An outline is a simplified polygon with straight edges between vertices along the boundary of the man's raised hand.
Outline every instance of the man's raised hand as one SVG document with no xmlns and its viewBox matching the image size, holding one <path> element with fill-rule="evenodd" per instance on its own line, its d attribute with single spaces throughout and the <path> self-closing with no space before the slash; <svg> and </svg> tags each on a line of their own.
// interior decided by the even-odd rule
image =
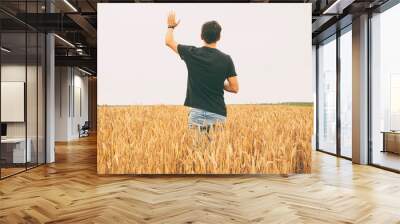
<svg viewBox="0 0 400 224">
<path fill-rule="evenodd" d="M 167 24 L 168 22 L 168 27 L 171 28 L 175 28 L 180 22 L 180 20 L 176 21 L 176 15 L 174 11 L 170 11 L 168 15 Z"/>
<path fill-rule="evenodd" d="M 165 42 L 167 46 L 171 48 L 174 52 L 178 53 L 178 43 L 175 41 L 173 33 L 174 33 L 174 28 L 178 25 L 180 21 L 176 21 L 175 11 L 170 11 L 168 15 L 168 17 L 167 21 L 168 27 L 165 38 Z"/>
</svg>

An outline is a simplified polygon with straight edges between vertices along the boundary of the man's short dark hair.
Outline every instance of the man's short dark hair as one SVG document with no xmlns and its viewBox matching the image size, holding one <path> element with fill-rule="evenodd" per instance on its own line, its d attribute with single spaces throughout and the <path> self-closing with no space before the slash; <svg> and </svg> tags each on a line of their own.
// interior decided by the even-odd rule
<svg viewBox="0 0 400 224">
<path fill-rule="evenodd" d="M 214 21 L 210 21 L 203 24 L 201 32 L 201 37 L 206 43 L 210 44 L 216 42 L 220 39 L 220 34 L 222 29 L 218 22 Z"/>
</svg>

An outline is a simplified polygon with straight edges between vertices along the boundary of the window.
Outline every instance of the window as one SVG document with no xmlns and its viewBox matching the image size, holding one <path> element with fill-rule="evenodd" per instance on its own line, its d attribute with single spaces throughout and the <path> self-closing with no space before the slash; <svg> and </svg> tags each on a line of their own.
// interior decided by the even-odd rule
<svg viewBox="0 0 400 224">
<path fill-rule="evenodd" d="M 372 61 L 371 82 L 371 100 L 370 98 L 371 109 L 370 114 L 371 118 L 371 133 L 372 147 L 370 157 L 373 164 L 397 170 L 400 170 L 400 76 L 400 65 L 399 61 L 400 43 L 400 34 L 398 31 L 398 26 L 400 19 L 400 5 L 397 5 L 379 14 L 375 14 L 371 19 L 371 38 L 372 42 L 371 57 Z"/>
<path fill-rule="evenodd" d="M 351 25 L 342 31 L 340 38 L 340 123 L 341 121 L 340 128 L 340 151 L 341 156 L 352 158 L 352 38 Z"/>
<path fill-rule="evenodd" d="M 318 149 L 324 151 L 332 153 L 336 153 L 336 74 L 336 35 L 324 43 L 319 45 L 318 52 L 318 122 Z"/>
</svg>

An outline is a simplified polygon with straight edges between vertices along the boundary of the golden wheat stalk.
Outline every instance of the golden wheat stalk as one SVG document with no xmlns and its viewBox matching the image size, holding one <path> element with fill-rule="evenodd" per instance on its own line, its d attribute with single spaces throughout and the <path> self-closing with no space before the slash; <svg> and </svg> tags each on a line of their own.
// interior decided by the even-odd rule
<svg viewBox="0 0 400 224">
<path fill-rule="evenodd" d="M 311 173 L 311 144 L 313 113 L 313 108 L 306 106 L 272 105 L 229 105 L 228 110 L 228 119 L 222 130 L 211 131 L 208 137 L 195 131 L 188 129 L 187 122 L 188 109 L 182 106 L 98 106 L 98 174 L 274 174 Z"/>
</svg>

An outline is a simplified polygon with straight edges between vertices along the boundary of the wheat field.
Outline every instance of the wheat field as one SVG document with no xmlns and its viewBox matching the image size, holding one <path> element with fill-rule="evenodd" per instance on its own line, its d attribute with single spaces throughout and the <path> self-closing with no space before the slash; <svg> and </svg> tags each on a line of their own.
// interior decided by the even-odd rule
<svg viewBox="0 0 400 224">
<path fill-rule="evenodd" d="M 98 106 L 98 143 L 97 168 L 99 174 L 277 174 L 310 173 L 311 169 L 311 142 L 313 123 L 313 107 L 309 106 L 274 105 L 229 105 L 227 123 L 217 130 L 211 130 L 209 134 L 201 133 L 188 127 L 187 120 L 188 108 L 181 106 Z"/>
</svg>

